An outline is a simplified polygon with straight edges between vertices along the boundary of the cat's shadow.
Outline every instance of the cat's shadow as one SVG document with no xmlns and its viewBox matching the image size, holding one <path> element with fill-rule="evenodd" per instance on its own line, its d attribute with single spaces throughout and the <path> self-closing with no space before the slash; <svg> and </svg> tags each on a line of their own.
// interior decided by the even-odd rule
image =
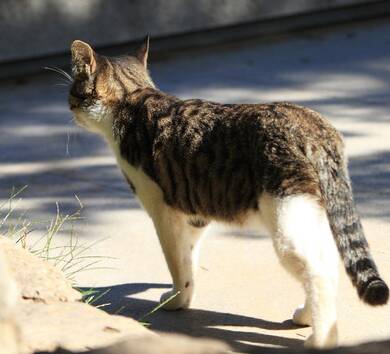
<svg viewBox="0 0 390 354">
<path fill-rule="evenodd" d="M 289 320 L 280 323 L 268 321 L 262 319 L 234 314 L 198 309 L 191 309 L 183 311 L 175 311 L 171 312 L 159 310 L 149 316 L 143 318 L 142 321 L 150 323 L 150 329 L 165 332 L 174 332 L 199 337 L 208 337 L 225 341 L 235 350 L 241 352 L 251 351 L 260 346 L 276 345 L 286 347 L 301 347 L 304 340 L 283 337 L 272 334 L 255 333 L 244 329 L 250 327 L 272 330 L 293 330 L 299 328 Z M 170 284 L 140 283 L 132 283 L 99 288 L 93 288 L 100 293 L 106 293 L 93 305 L 106 304 L 100 308 L 111 314 L 118 314 L 131 317 L 138 320 L 157 306 L 157 302 L 138 298 L 132 296 L 151 289 L 170 289 Z"/>
</svg>

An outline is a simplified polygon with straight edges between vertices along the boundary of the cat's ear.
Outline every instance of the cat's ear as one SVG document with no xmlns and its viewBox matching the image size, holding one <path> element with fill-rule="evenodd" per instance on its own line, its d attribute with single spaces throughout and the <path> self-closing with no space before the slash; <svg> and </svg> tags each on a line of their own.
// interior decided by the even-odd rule
<svg viewBox="0 0 390 354">
<path fill-rule="evenodd" d="M 90 45 L 86 43 L 79 40 L 75 40 L 71 46 L 72 60 L 72 64 L 74 72 L 74 75 L 85 75 L 89 76 L 95 72 L 96 68 L 96 55 Z"/>
<path fill-rule="evenodd" d="M 136 56 L 140 62 L 144 65 L 145 69 L 147 66 L 148 55 L 149 49 L 149 36 L 147 35 L 144 39 L 141 45 L 138 49 L 136 53 Z"/>
</svg>

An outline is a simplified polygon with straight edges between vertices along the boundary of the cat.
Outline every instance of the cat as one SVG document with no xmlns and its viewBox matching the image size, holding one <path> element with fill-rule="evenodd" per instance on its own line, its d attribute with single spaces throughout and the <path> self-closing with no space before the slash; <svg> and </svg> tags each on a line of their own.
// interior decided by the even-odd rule
<svg viewBox="0 0 390 354">
<path fill-rule="evenodd" d="M 338 278 L 338 252 L 361 300 L 370 305 L 382 305 L 388 302 L 389 289 L 380 276 L 371 255 L 354 204 L 342 137 L 319 113 L 307 108 L 288 103 L 250 104 L 222 104 L 195 99 L 183 100 L 157 90 L 150 76 L 147 65 L 150 39 L 146 39 L 135 54 L 112 58 L 97 54 L 87 43 L 77 40 L 71 44 L 72 64 L 72 83 L 69 95 L 69 105 L 76 122 L 88 130 L 102 135 L 114 153 L 118 164 L 129 184 L 152 219 L 173 280 L 173 289 L 161 296 L 161 302 L 174 296 L 164 307 L 170 311 L 189 307 L 194 294 L 194 277 L 200 238 L 207 225 L 213 220 L 233 224 L 244 224 L 249 217 L 255 217 L 265 225 L 271 235 L 274 247 L 282 265 L 302 284 L 306 294 L 305 304 L 297 308 L 293 315 L 293 323 L 312 326 L 313 332 L 306 342 L 306 346 L 329 347 L 337 345 L 336 298 Z"/>
</svg>

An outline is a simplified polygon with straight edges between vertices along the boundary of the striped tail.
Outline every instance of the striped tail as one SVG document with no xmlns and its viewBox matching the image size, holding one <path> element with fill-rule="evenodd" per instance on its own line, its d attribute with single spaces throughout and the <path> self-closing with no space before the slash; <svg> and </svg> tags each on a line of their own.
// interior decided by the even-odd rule
<svg viewBox="0 0 390 354">
<path fill-rule="evenodd" d="M 342 159 L 333 160 L 329 155 L 327 160 L 320 170 L 320 180 L 322 192 L 325 200 L 327 214 L 332 232 L 339 252 L 344 263 L 345 269 L 357 291 L 360 298 L 363 302 L 372 305 L 383 305 L 387 303 L 389 295 L 389 290 L 386 284 L 381 278 L 370 252 L 359 217 L 356 211 L 353 199 L 352 190 L 346 166 L 341 161 Z"/>
</svg>

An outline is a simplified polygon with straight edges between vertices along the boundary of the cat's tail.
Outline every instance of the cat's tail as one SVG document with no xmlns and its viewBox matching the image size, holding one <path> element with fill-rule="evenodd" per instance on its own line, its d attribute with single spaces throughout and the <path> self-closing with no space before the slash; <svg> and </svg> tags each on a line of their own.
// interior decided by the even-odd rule
<svg viewBox="0 0 390 354">
<path fill-rule="evenodd" d="M 344 163 L 342 156 L 328 156 L 323 163 L 320 174 L 320 180 L 322 192 L 325 201 L 326 209 L 331 229 L 338 249 L 345 266 L 346 271 L 355 287 L 361 300 L 370 305 L 383 305 L 387 303 L 389 296 L 389 290 L 386 284 L 380 276 L 374 261 L 370 253 L 369 247 L 365 237 L 361 223 L 356 211 L 352 193 L 352 189 L 347 169 Z"/>
</svg>

